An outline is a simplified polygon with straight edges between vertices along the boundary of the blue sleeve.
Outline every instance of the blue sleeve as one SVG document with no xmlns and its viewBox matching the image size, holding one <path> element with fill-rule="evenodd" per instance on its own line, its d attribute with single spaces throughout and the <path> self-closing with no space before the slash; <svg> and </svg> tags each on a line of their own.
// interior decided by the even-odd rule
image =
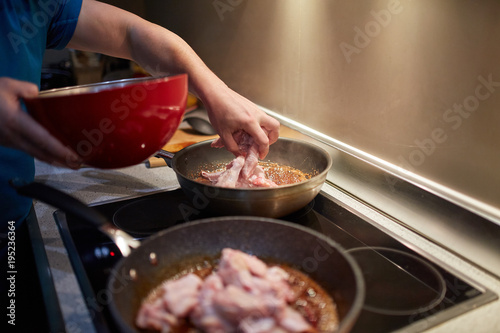
<svg viewBox="0 0 500 333">
<path fill-rule="evenodd" d="M 82 0 L 45 0 L 45 2 L 49 7 L 51 3 L 55 3 L 52 8 L 54 12 L 53 18 L 47 34 L 47 42 L 46 47 L 50 49 L 64 49 L 71 39 L 75 30 L 82 5 Z M 43 0 L 39 2 L 44 2 Z"/>
</svg>

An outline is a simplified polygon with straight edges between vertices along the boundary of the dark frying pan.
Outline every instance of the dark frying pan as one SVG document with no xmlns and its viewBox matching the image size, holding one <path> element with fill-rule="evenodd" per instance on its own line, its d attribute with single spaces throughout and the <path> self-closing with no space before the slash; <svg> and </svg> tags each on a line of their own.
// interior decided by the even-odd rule
<svg viewBox="0 0 500 333">
<path fill-rule="evenodd" d="M 275 162 L 315 175 L 310 179 L 299 183 L 271 188 L 250 188 L 240 189 L 218 187 L 197 182 L 193 180 L 203 170 L 214 170 L 222 162 L 227 163 L 235 157 L 225 149 L 211 147 L 212 140 L 200 142 L 187 147 L 174 154 L 169 152 L 163 151 L 158 152 L 155 156 L 164 158 L 169 166 L 176 172 L 177 178 L 182 189 L 191 200 L 195 208 L 208 210 L 219 215 L 247 215 L 278 218 L 291 213 L 305 206 L 314 199 L 322 187 L 332 163 L 330 155 L 323 149 L 313 144 L 300 140 L 285 138 L 279 138 L 271 147 L 265 161 Z"/>
<path fill-rule="evenodd" d="M 167 229 L 150 237 L 139 246 L 132 244 L 136 249 L 122 258 L 112 270 L 105 292 L 109 303 L 109 308 L 120 332 L 137 332 L 134 324 L 139 306 L 148 293 L 166 279 L 203 260 L 218 257 L 223 248 L 229 247 L 256 255 L 262 258 L 289 265 L 303 271 L 323 287 L 333 298 L 337 305 L 340 322 L 338 332 L 348 332 L 353 326 L 361 310 L 364 298 L 364 284 L 361 272 L 354 260 L 336 243 L 327 237 L 304 227 L 269 218 L 249 217 L 223 217 L 195 221 Z M 19 193 L 45 202 L 74 215 L 100 229 L 110 235 L 116 234 L 116 228 L 110 224 L 97 212 L 67 194 L 41 183 L 30 183 L 10 182 Z M 118 242 L 129 242 L 111 235 L 123 253 L 124 249 Z"/>
</svg>

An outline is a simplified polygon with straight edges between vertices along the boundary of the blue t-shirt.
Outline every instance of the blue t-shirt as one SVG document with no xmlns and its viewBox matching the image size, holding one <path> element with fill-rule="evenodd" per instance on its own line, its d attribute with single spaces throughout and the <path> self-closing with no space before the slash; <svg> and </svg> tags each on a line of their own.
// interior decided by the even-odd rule
<svg viewBox="0 0 500 333">
<path fill-rule="evenodd" d="M 73 35 L 81 8 L 82 0 L 0 0 L 0 77 L 8 77 L 31 82 L 40 86 L 42 62 L 46 48 L 63 49 L 67 44 Z M 21 151 L 0 146 L 0 226 L 5 226 L 8 221 L 19 221 L 25 218 L 30 208 L 32 200 L 18 195 L 8 184 L 9 179 L 17 177 L 30 181 L 34 179 L 34 158 Z"/>
</svg>

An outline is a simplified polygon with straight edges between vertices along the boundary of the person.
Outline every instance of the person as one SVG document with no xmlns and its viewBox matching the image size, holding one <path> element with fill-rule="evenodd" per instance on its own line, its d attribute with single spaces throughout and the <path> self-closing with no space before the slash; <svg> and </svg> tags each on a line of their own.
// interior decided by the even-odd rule
<svg viewBox="0 0 500 333">
<path fill-rule="evenodd" d="M 213 126 L 217 131 L 224 146 L 234 154 L 238 156 L 238 146 L 233 135 L 242 130 L 251 135 L 259 146 L 259 154 L 262 159 L 267 154 L 269 147 L 279 137 L 279 122 L 265 113 L 253 103 L 231 89 L 208 68 L 187 43 L 171 31 L 147 21 L 129 12 L 101 2 L 92 0 L 0 0 L 0 29 L 3 37 L 0 41 L 1 56 L 0 71 L 0 211 L 2 216 L 0 234 L 4 236 L 1 246 L 5 255 L 7 224 L 15 223 L 19 231 L 20 224 L 29 214 L 32 203 L 30 199 L 18 196 L 8 183 L 9 179 L 18 177 L 29 181 L 34 178 L 34 158 L 55 165 L 76 168 L 81 162 L 79 156 L 52 136 L 26 113 L 21 99 L 37 96 L 39 88 L 43 55 L 47 48 L 61 49 L 68 48 L 99 53 L 134 61 L 154 75 L 188 73 L 190 90 L 200 99 L 206 108 Z"/>
<path fill-rule="evenodd" d="M 73 167 L 80 162 L 78 155 L 53 137 L 23 110 L 21 98 L 37 96 L 40 77 L 41 63 L 45 47 L 59 49 L 67 47 L 79 50 L 90 51 L 132 60 L 156 75 L 183 73 L 188 73 L 190 90 L 196 94 L 207 109 L 211 121 L 226 148 L 237 156 L 239 148 L 232 135 L 243 129 L 258 143 L 261 159 L 267 154 L 270 144 L 277 140 L 279 133 L 279 122 L 262 111 L 253 103 L 231 89 L 208 68 L 187 43 L 178 36 L 163 27 L 153 24 L 131 13 L 98 1 L 88 0 L 30 0 L 16 1 L 2 0 L 2 29 L 7 38 L 2 41 L 2 62 L 0 74 L 0 132 L 2 183 L 4 193 L 7 180 L 16 176 L 31 178 L 34 172 L 32 157 L 51 164 Z M 21 210 L 14 210 L 13 192 L 0 207 L 5 219 L 20 219 L 27 211 L 27 202 Z"/>
</svg>

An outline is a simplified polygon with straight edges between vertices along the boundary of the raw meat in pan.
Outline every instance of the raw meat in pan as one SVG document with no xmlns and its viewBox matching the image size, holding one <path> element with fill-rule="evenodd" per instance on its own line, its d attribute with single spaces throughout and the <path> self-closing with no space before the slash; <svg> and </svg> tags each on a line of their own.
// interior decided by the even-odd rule
<svg viewBox="0 0 500 333">
<path fill-rule="evenodd" d="M 210 180 L 211 183 L 216 186 L 232 188 L 270 187 L 275 187 L 278 185 L 266 177 L 263 169 L 258 165 L 259 159 L 258 150 L 258 146 L 254 141 L 252 137 L 245 132 L 241 131 L 235 135 L 235 139 L 238 143 L 241 154 L 228 164 L 226 166 L 226 170 L 211 173 L 203 171 L 202 176 Z M 219 138 L 212 143 L 212 146 L 219 148 L 223 146 Z"/>
<path fill-rule="evenodd" d="M 240 251 L 227 248 L 223 250 L 218 268 L 203 280 L 194 273 L 190 273 L 179 279 L 166 281 L 156 292 L 153 297 L 148 298 L 142 305 L 136 319 L 136 324 L 139 328 L 158 330 L 162 332 L 169 332 L 188 321 L 203 332 L 214 333 L 244 332 L 249 333 L 282 332 L 317 332 L 297 310 L 290 307 L 296 298 L 288 283 L 288 273 L 278 266 L 269 267 L 258 258 Z"/>
</svg>

